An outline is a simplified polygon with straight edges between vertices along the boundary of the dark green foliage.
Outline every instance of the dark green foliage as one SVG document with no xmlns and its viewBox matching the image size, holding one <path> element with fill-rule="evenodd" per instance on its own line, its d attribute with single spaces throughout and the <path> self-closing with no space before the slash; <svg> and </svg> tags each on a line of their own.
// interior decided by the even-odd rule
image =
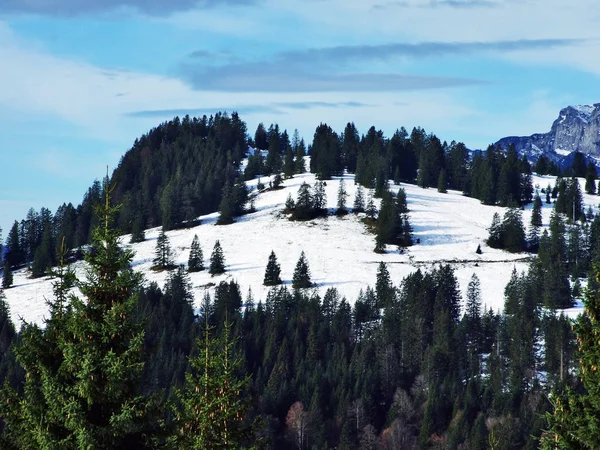
<svg viewBox="0 0 600 450">
<path fill-rule="evenodd" d="M 549 162 L 548 158 L 543 155 L 541 155 L 538 159 L 535 166 L 534 170 L 537 174 L 541 175 L 545 175 L 549 173 Z"/>
<path fill-rule="evenodd" d="M 584 154 L 576 150 L 573 160 L 572 167 L 573 172 L 573 176 L 580 178 L 585 177 L 587 164 L 586 163 L 586 159 Z"/>
<path fill-rule="evenodd" d="M 385 263 L 380 261 L 378 267 L 375 286 L 377 298 L 377 307 L 380 308 L 393 306 L 395 299 L 395 289 L 392 284 L 389 272 Z"/>
<path fill-rule="evenodd" d="M 565 214 L 571 221 L 575 221 L 581 218 L 584 213 L 582 203 L 583 205 L 583 199 L 578 180 L 575 178 L 557 180 L 557 199 L 555 205 L 556 212 Z"/>
<path fill-rule="evenodd" d="M 595 165 L 590 161 L 587 166 L 585 177 L 586 181 L 585 186 L 585 190 L 587 194 L 596 194 L 596 189 L 597 171 Z"/>
<path fill-rule="evenodd" d="M 257 126 L 254 137 L 254 145 L 256 149 L 261 150 L 268 150 L 268 141 L 267 132 L 262 122 Z"/>
<path fill-rule="evenodd" d="M 293 274 L 292 283 L 292 287 L 295 289 L 299 289 L 308 288 L 312 286 L 310 271 L 306 257 L 303 250 L 297 263 Z"/>
<path fill-rule="evenodd" d="M 274 251 L 272 251 L 269 257 L 265 272 L 263 284 L 266 286 L 274 286 L 283 283 L 280 277 L 281 269 Z"/>
<path fill-rule="evenodd" d="M 300 174 L 306 172 L 305 163 L 305 159 L 306 151 L 305 144 L 302 138 L 297 145 L 295 149 L 295 157 L 294 170 L 296 174 Z"/>
<path fill-rule="evenodd" d="M 535 227 L 541 227 L 542 225 L 542 203 L 541 199 L 539 195 L 536 195 L 533 204 L 531 220 L 531 225 Z"/>
<path fill-rule="evenodd" d="M 520 252 L 526 249 L 525 231 L 522 219 L 522 213 L 520 209 L 516 208 L 510 208 L 505 214 L 501 223 L 498 213 L 494 213 L 491 225 L 489 229 L 489 237 L 487 241 L 488 245 L 493 248 L 500 248 L 508 250 L 510 252 Z"/>
<path fill-rule="evenodd" d="M 145 241 L 145 230 L 144 230 L 141 217 L 138 216 L 133 222 L 131 233 L 130 243 L 137 243 Z"/>
<path fill-rule="evenodd" d="M 293 212 L 292 217 L 296 220 L 307 220 L 313 217 L 313 196 L 311 192 L 310 186 L 305 182 L 303 182 L 298 191 L 297 198 Z"/>
<path fill-rule="evenodd" d="M 212 276 L 217 275 L 224 273 L 226 269 L 225 266 L 225 260 L 222 248 L 220 244 L 219 240 L 217 240 L 214 245 L 214 247 L 211 255 L 210 262 L 209 272 Z"/>
<path fill-rule="evenodd" d="M 555 390 L 550 398 L 554 410 L 553 414 L 548 414 L 549 429 L 542 442 L 542 449 L 596 448 L 600 447 L 600 435 L 598 431 L 600 416 L 599 411 L 598 388 L 600 381 L 598 367 L 600 363 L 600 346 L 598 346 L 598 330 L 600 315 L 600 297 L 597 289 L 586 291 L 584 303 L 584 313 L 577 318 L 574 325 L 574 330 L 577 336 L 579 364 L 578 374 L 584 389 L 576 392 L 570 386 L 563 390 Z M 600 272 L 596 266 L 594 270 L 596 281 Z"/>
<path fill-rule="evenodd" d="M 172 252 L 169 239 L 163 228 L 158 236 L 155 248 L 155 257 L 153 261 L 155 268 L 159 270 L 168 270 L 174 267 Z"/>
<path fill-rule="evenodd" d="M 290 213 L 294 211 L 295 207 L 295 202 L 292 197 L 291 194 L 292 193 L 289 193 L 285 203 L 285 211 L 286 213 Z"/>
<path fill-rule="evenodd" d="M 105 181 L 106 203 L 102 211 L 102 225 L 94 231 L 91 251 L 85 256 L 90 268 L 86 282 L 78 282 L 71 271 L 60 268 L 54 286 L 54 298 L 50 302 L 50 316 L 43 330 L 34 325 L 24 324 L 20 344 L 15 350 L 18 360 L 27 373 L 23 394 L 6 387 L 3 392 L 4 417 L 9 440 L 18 448 L 150 448 L 150 437 L 158 430 L 158 416 L 153 415 L 153 400 L 137 395 L 144 363 L 142 354 L 143 334 L 141 326 L 133 320 L 137 299 L 136 293 L 142 279 L 130 270 L 133 253 L 120 249 L 118 234 L 110 226 L 116 209 L 109 207 L 108 187 Z M 76 282 L 86 301 L 68 294 Z"/>
<path fill-rule="evenodd" d="M 376 216 L 378 212 L 376 207 L 374 201 L 373 197 L 369 194 L 368 198 L 365 212 L 368 218 L 373 220 Z"/>
<path fill-rule="evenodd" d="M 445 165 L 445 154 L 444 149 L 439 139 L 435 136 L 431 136 L 426 139 L 425 144 L 420 152 L 418 183 L 422 187 L 430 187 L 437 186 L 439 174 Z"/>
<path fill-rule="evenodd" d="M 251 438 L 251 428 L 244 422 L 249 406 L 247 399 L 240 398 L 240 394 L 247 388 L 249 380 L 245 377 L 238 377 L 238 373 L 243 365 L 243 359 L 236 353 L 235 342 L 231 338 L 231 325 L 229 321 L 225 322 L 223 337 L 218 339 L 211 335 L 212 331 L 206 319 L 204 326 L 203 338 L 196 339 L 196 344 L 199 354 L 190 358 L 190 370 L 186 373 L 185 388 L 177 394 L 180 406 L 173 411 L 176 418 L 174 425 L 175 433 L 168 441 L 175 448 L 198 449 L 223 449 L 242 448 Z"/>
<path fill-rule="evenodd" d="M 360 213 L 365 211 L 365 205 L 364 192 L 363 187 L 359 185 L 357 188 L 353 204 L 353 212 L 356 213 Z"/>
<path fill-rule="evenodd" d="M 188 272 L 196 272 L 204 270 L 203 252 L 199 242 L 198 236 L 195 234 L 190 247 L 190 251 L 188 261 Z"/>
<path fill-rule="evenodd" d="M 476 250 L 476 254 L 482 254 L 481 246 L 479 243 Z"/>
<path fill-rule="evenodd" d="M 447 193 L 447 189 L 448 183 L 447 178 L 447 174 L 445 169 L 442 169 L 439 173 L 437 186 L 438 192 L 443 193 Z"/>
<path fill-rule="evenodd" d="M 285 152 L 283 169 L 284 177 L 287 178 L 291 178 L 295 172 L 294 155 L 293 150 L 291 146 L 287 146 Z"/>
<path fill-rule="evenodd" d="M 346 199 L 348 194 L 345 188 L 344 180 L 341 178 L 338 189 L 337 202 L 337 208 L 336 215 L 344 215 L 347 213 L 346 206 Z"/>
<path fill-rule="evenodd" d="M 4 265 L 2 283 L 2 289 L 6 289 L 10 288 L 13 284 L 13 276 L 11 267 L 8 260 L 6 260 Z"/>
<path fill-rule="evenodd" d="M 340 141 L 338 136 L 328 125 L 321 123 L 316 129 L 313 138 L 310 155 L 310 171 L 315 174 L 321 180 L 328 180 L 335 175 L 342 175 L 343 171 L 343 165 Z"/>
</svg>

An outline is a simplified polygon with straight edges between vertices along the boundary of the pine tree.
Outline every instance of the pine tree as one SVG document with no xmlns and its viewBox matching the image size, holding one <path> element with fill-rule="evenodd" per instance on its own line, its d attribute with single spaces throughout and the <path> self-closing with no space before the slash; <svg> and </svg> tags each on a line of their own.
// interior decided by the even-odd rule
<svg viewBox="0 0 600 450">
<path fill-rule="evenodd" d="M 294 289 L 308 288 L 312 286 L 309 267 L 304 251 L 302 251 L 299 259 L 295 268 L 292 281 L 292 285 Z"/>
<path fill-rule="evenodd" d="M 204 270 L 203 254 L 202 249 L 199 242 L 198 236 L 195 234 L 190 247 L 190 252 L 188 260 L 188 272 L 196 272 Z"/>
<path fill-rule="evenodd" d="M 472 355 L 476 355 L 480 353 L 483 344 L 482 325 L 482 311 L 481 288 L 479 278 L 474 274 L 473 274 L 467 288 L 465 312 L 465 321 L 467 337 L 467 348 Z"/>
<path fill-rule="evenodd" d="M 502 226 L 499 214 L 495 212 L 492 219 L 492 223 L 489 229 L 489 236 L 487 242 L 490 247 L 495 248 L 501 248 L 502 244 Z"/>
<path fill-rule="evenodd" d="M 347 214 L 346 205 L 346 199 L 348 194 L 345 189 L 344 179 L 341 179 L 339 185 L 337 199 L 337 209 L 336 213 L 338 216 Z"/>
<path fill-rule="evenodd" d="M 306 171 L 305 164 L 305 159 L 306 150 L 303 138 L 299 143 L 296 149 L 295 162 L 295 174 L 301 174 Z"/>
<path fill-rule="evenodd" d="M 293 219 L 298 220 L 307 220 L 312 218 L 313 214 L 314 206 L 313 197 L 310 190 L 310 186 L 305 182 L 303 182 L 300 187 L 298 191 L 296 203 L 293 212 Z"/>
<path fill-rule="evenodd" d="M 549 429 L 542 437 L 542 449 L 600 448 L 600 393 L 599 389 L 600 383 L 600 347 L 598 343 L 598 335 L 600 331 L 600 292 L 596 289 L 588 289 L 585 295 L 583 314 L 579 315 L 574 324 L 574 330 L 577 336 L 579 359 L 579 376 L 584 389 L 577 392 L 568 387 L 562 391 L 555 391 L 551 394 L 550 399 L 554 407 L 553 413 L 547 413 Z M 600 268 L 594 267 L 596 280 L 600 282 Z"/>
<path fill-rule="evenodd" d="M 366 210 L 365 209 L 366 214 L 369 219 L 373 220 L 377 214 L 377 209 L 375 205 L 373 197 L 369 194 Z"/>
<path fill-rule="evenodd" d="M 218 239 L 215 243 L 212 254 L 211 253 L 209 273 L 214 276 L 220 274 L 224 273 L 226 269 L 225 266 L 225 262 L 224 255 L 219 241 Z"/>
<path fill-rule="evenodd" d="M 231 188 L 227 182 L 223 189 L 221 201 L 219 208 L 219 217 L 217 221 L 217 225 L 226 225 L 233 224 L 234 208 Z"/>
<path fill-rule="evenodd" d="M 263 284 L 266 286 L 273 286 L 278 285 L 282 283 L 280 276 L 281 271 L 279 263 L 277 262 L 277 258 L 273 250 L 269 257 L 268 262 L 265 273 L 264 278 Z"/>
<path fill-rule="evenodd" d="M 443 193 L 447 193 L 447 183 L 448 185 L 447 179 L 447 175 L 446 170 L 442 168 L 440 171 L 438 179 L 438 183 L 437 188 L 438 188 L 438 192 Z"/>
<path fill-rule="evenodd" d="M 295 171 L 294 157 L 294 153 L 291 146 L 287 146 L 284 157 L 283 170 L 285 179 L 292 178 Z"/>
<path fill-rule="evenodd" d="M 2 289 L 6 289 L 10 288 L 13 284 L 13 276 L 11 267 L 8 260 L 6 260 L 4 266 L 2 284 Z"/>
<path fill-rule="evenodd" d="M 359 185 L 357 188 L 353 205 L 353 212 L 355 213 L 359 213 L 364 212 L 365 208 L 364 193 L 362 186 Z"/>
<path fill-rule="evenodd" d="M 168 442 L 173 448 L 198 449 L 224 449 L 247 448 L 252 435 L 252 428 L 246 422 L 249 403 L 243 393 L 248 387 L 250 378 L 238 376 L 244 361 L 235 353 L 235 341 L 230 338 L 232 325 L 226 317 L 223 336 L 220 340 L 214 337 L 208 321 L 209 313 L 204 313 L 205 322 L 202 339 L 197 339 L 196 345 L 199 355 L 189 358 L 189 369 L 185 377 L 184 389 L 176 393 L 180 405 L 172 410 L 175 417 L 175 432 Z"/>
<path fill-rule="evenodd" d="M 171 269 L 173 266 L 173 262 L 170 243 L 168 237 L 162 228 L 157 240 L 155 251 L 155 257 L 153 261 L 155 268 L 160 270 Z"/>
<path fill-rule="evenodd" d="M 375 288 L 377 296 L 378 306 L 379 308 L 390 307 L 393 305 L 395 298 L 395 290 L 392 284 L 390 275 L 386 265 L 383 261 L 379 263 L 376 278 L 376 283 Z"/>
<path fill-rule="evenodd" d="M 64 250 L 54 284 L 54 298 L 49 302 L 50 316 L 43 329 L 31 324 L 24 324 L 21 341 L 15 352 L 19 362 L 26 372 L 23 394 L 18 393 L 5 386 L 2 395 L 2 415 L 6 425 L 6 435 L 17 448 L 91 448 L 98 449 L 151 448 L 151 436 L 158 427 L 160 413 L 155 415 L 156 399 L 147 399 L 138 395 L 144 366 L 143 353 L 144 335 L 142 325 L 136 322 L 134 312 L 137 307 L 137 291 L 141 283 L 141 277 L 133 272 L 130 265 L 133 258 L 132 251 L 119 248 L 119 233 L 111 227 L 116 209 L 110 206 L 110 191 L 107 177 L 104 184 L 105 201 L 99 215 L 99 226 L 93 230 L 91 251 L 85 255 L 88 266 L 87 279 L 79 283 L 72 271 L 63 269 Z M 84 300 L 69 293 L 75 284 L 80 288 Z"/>
<path fill-rule="evenodd" d="M 295 207 L 295 203 L 291 195 L 291 193 L 289 193 L 285 203 L 285 211 L 289 213 L 294 211 Z"/>
<path fill-rule="evenodd" d="M 323 181 L 316 181 L 314 188 L 313 201 L 313 207 L 316 213 L 321 214 L 326 211 L 327 205 L 327 198 L 325 190 L 325 186 Z"/>
<path fill-rule="evenodd" d="M 130 243 L 137 243 L 145 241 L 145 231 L 143 225 L 142 218 L 138 215 L 134 220 L 132 225 Z"/>
<path fill-rule="evenodd" d="M 535 227 L 541 227 L 542 225 L 542 203 L 541 199 L 539 195 L 536 195 L 534 200 L 531 219 L 531 225 Z"/>
</svg>

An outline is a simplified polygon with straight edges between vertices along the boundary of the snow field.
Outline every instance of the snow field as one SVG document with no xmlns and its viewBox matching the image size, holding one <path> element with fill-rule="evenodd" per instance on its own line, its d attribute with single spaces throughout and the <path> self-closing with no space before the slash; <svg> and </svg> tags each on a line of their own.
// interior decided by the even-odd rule
<svg viewBox="0 0 600 450">
<path fill-rule="evenodd" d="M 225 274 L 213 277 L 206 271 L 190 274 L 197 307 L 207 290 L 212 296 L 216 284 L 222 281 L 237 280 L 244 299 L 250 287 L 256 302 L 265 299 L 268 289 L 262 283 L 269 254 L 274 249 L 281 267 L 283 283 L 290 287 L 293 271 L 302 250 L 306 254 L 315 288 L 322 295 L 327 288 L 334 287 L 353 305 L 361 289 L 374 285 L 378 262 L 386 262 L 394 285 L 399 285 L 404 277 L 418 269 L 428 270 L 441 263 L 450 263 L 454 269 L 464 298 L 470 278 L 474 272 L 481 280 L 482 300 L 487 309 L 502 310 L 504 289 L 514 267 L 520 272 L 527 269 L 528 254 L 513 254 L 488 247 L 485 243 L 494 212 L 504 215 L 505 208 L 482 205 L 478 200 L 465 197 L 455 190 L 442 195 L 435 189 L 424 189 L 412 184 L 390 185 L 395 193 L 400 186 L 406 191 L 410 217 L 416 243 L 402 254 L 394 247 L 388 246 L 386 254 L 374 254 L 374 235 L 370 234 L 361 220 L 364 215 L 331 216 L 306 222 L 292 222 L 282 212 L 289 192 L 295 198 L 302 181 L 314 185 L 315 175 L 305 173 L 283 182 L 283 189 L 259 192 L 255 200 L 256 212 L 240 217 L 233 225 L 215 226 L 218 213 L 201 216 L 202 224 L 194 228 L 167 232 L 176 263 L 186 265 L 193 236 L 198 235 L 207 268 L 215 241 L 219 239 L 224 252 L 227 270 Z M 28 322 L 42 324 L 48 310 L 45 298 L 52 299 L 52 282 L 49 278 L 29 279 L 25 269 L 14 273 L 14 287 L 5 291 L 13 319 L 19 327 L 21 318 Z M 144 272 L 147 282 L 155 281 L 162 287 L 169 273 L 151 271 L 159 228 L 146 230 L 146 242 L 128 245 L 130 235 L 122 236 L 124 245 L 135 250 L 133 269 Z M 357 187 L 351 174 L 326 181 L 327 204 L 332 214 L 335 210 L 340 179 L 344 178 L 348 209 L 352 206 Z M 544 189 L 549 182 L 554 186 L 554 176 L 534 176 L 534 184 Z M 544 226 L 548 226 L 552 205 L 545 204 L 545 195 L 542 193 Z M 584 194 L 584 204 L 593 206 L 596 213 L 599 197 Z M 531 216 L 531 204 L 523 212 L 523 223 L 528 226 Z M 85 263 L 79 262 L 73 266 L 80 277 L 84 277 Z M 256 195 L 256 179 L 247 182 L 252 194 Z M 482 249 L 482 255 L 475 254 L 478 244 Z M 262 181 L 267 187 L 270 177 L 263 177 Z M 584 180 L 580 180 L 583 193 Z"/>
</svg>

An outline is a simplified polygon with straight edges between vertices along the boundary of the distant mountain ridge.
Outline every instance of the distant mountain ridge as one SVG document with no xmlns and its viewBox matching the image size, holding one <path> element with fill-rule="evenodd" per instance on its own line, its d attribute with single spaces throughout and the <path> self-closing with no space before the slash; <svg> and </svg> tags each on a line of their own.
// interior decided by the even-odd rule
<svg viewBox="0 0 600 450">
<path fill-rule="evenodd" d="M 543 155 L 563 166 L 570 160 L 569 155 L 578 151 L 596 160 L 600 159 L 600 102 L 592 105 L 585 105 L 567 106 L 561 110 L 558 117 L 553 123 L 550 131 L 546 133 L 538 133 L 525 137 L 511 136 L 500 139 L 495 145 L 499 145 L 503 148 L 507 148 L 510 144 L 514 145 L 519 154 L 524 154 L 533 162 Z"/>
</svg>

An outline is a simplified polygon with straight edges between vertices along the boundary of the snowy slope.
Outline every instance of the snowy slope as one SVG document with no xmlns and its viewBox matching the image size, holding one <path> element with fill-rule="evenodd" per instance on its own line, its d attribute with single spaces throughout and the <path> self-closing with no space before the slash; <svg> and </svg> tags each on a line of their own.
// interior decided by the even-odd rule
<svg viewBox="0 0 600 450">
<path fill-rule="evenodd" d="M 239 283 L 244 297 L 251 286 L 255 300 L 264 300 L 267 291 L 262 282 L 269 253 L 274 250 L 281 265 L 283 283 L 290 285 L 294 268 L 301 251 L 305 251 L 317 290 L 322 293 L 329 287 L 334 287 L 353 304 L 359 292 L 368 285 L 374 286 L 378 261 L 386 261 L 394 284 L 399 284 L 404 277 L 418 268 L 426 270 L 441 262 L 453 264 L 463 294 L 473 273 L 480 277 L 484 304 L 497 310 L 502 309 L 504 288 L 514 267 L 519 271 L 526 270 L 528 255 L 509 253 L 487 247 L 485 241 L 494 212 L 504 213 L 504 208 L 484 206 L 477 200 L 462 196 L 460 192 L 450 191 L 446 194 L 408 184 L 401 185 L 406 191 L 415 241 L 420 238 L 420 243 L 412 246 L 404 255 L 388 245 L 388 254 L 380 255 L 373 252 L 374 236 L 368 233 L 360 218 L 352 214 L 339 218 L 334 216 L 307 222 L 291 222 L 281 212 L 289 192 L 295 198 L 300 184 L 305 181 L 312 185 L 315 180 L 313 174 L 302 174 L 283 182 L 284 189 L 259 193 L 255 202 L 257 211 L 240 218 L 233 225 L 215 226 L 218 213 L 202 216 L 202 224 L 192 229 L 167 232 L 177 263 L 186 264 L 193 235 L 198 234 L 207 267 L 215 240 L 219 239 L 223 248 L 227 267 L 226 274 L 212 278 L 206 271 L 189 275 L 194 287 L 196 302 L 200 302 L 206 289 L 212 294 L 215 283 L 233 278 Z M 53 282 L 49 279 L 28 280 L 26 271 L 17 271 L 15 275 L 15 286 L 5 291 L 15 322 L 20 317 L 40 324 L 47 310 L 44 298 L 51 298 Z M 163 285 L 167 274 L 150 271 L 159 228 L 146 230 L 146 241 L 135 245 L 125 244 L 135 250 L 134 269 L 145 273 L 146 279 Z M 328 207 L 335 208 L 340 177 L 326 183 Z M 356 189 L 351 174 L 344 177 L 349 207 L 352 203 Z M 553 177 L 533 177 L 540 188 L 555 182 Z M 543 204 L 544 226 L 548 225 L 552 205 Z M 592 205 L 597 213 L 598 197 L 584 195 L 586 205 Z M 532 209 L 530 205 L 524 212 L 524 223 L 529 224 Z M 84 262 L 75 264 L 76 271 L 83 276 Z M 255 194 L 257 179 L 247 183 Z M 482 246 L 483 254 L 475 254 L 478 243 Z M 123 237 L 123 243 L 129 242 L 129 235 Z M 268 184 L 268 178 L 262 178 L 263 183 Z M 391 186 L 396 192 L 399 186 Z"/>
</svg>

